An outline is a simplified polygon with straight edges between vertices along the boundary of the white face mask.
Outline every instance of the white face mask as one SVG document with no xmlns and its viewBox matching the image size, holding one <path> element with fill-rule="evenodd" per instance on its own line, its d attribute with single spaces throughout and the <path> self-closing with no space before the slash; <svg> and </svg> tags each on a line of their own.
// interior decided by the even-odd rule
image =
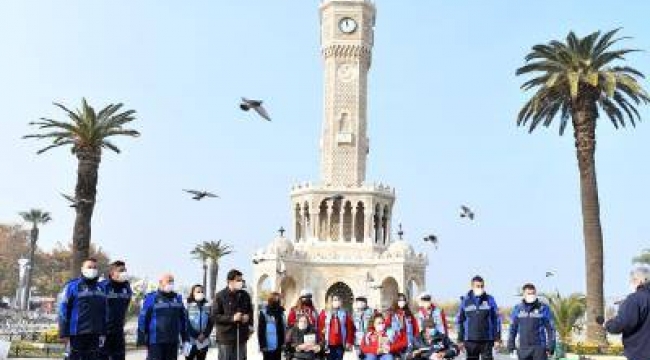
<svg viewBox="0 0 650 360">
<path fill-rule="evenodd" d="M 631 292 L 636 292 L 639 286 L 637 283 L 633 282 L 631 283 L 630 284 L 630 288 Z"/>
<path fill-rule="evenodd" d="M 83 277 L 87 279 L 94 279 L 98 277 L 98 271 L 97 269 L 83 268 L 81 272 L 82 272 Z"/>
<path fill-rule="evenodd" d="M 482 296 L 484 293 L 484 289 L 482 288 L 474 288 L 473 291 L 474 295 L 477 296 Z"/>
<path fill-rule="evenodd" d="M 385 324 L 383 323 L 378 323 L 380 324 L 375 324 L 375 329 L 377 332 L 381 332 L 384 331 L 385 327 Z"/>
<path fill-rule="evenodd" d="M 421 301 L 420 304 L 421 307 L 425 308 L 429 308 L 431 306 L 431 302 L 429 301 Z"/>
<path fill-rule="evenodd" d="M 129 274 L 125 271 L 118 273 L 116 279 L 117 282 L 122 282 L 120 283 L 127 282 L 129 279 Z"/>
<path fill-rule="evenodd" d="M 198 293 L 194 294 L 194 299 L 197 301 L 202 301 L 206 298 L 205 297 L 204 293 Z"/>
<path fill-rule="evenodd" d="M 400 300 L 397 303 L 399 308 L 403 308 L 402 309 L 406 307 L 406 301 Z"/>
<path fill-rule="evenodd" d="M 298 328 L 301 330 L 303 330 L 307 329 L 308 325 L 306 322 L 299 322 L 298 324 Z"/>
<path fill-rule="evenodd" d="M 163 292 L 168 293 L 170 293 L 174 291 L 174 283 L 167 283 L 163 288 Z"/>
<path fill-rule="evenodd" d="M 358 301 L 356 302 L 355 303 L 355 309 L 358 310 L 364 310 L 366 308 L 366 304 L 364 302 Z"/>
<path fill-rule="evenodd" d="M 529 304 L 530 304 L 534 303 L 537 299 L 537 295 L 534 294 L 524 295 L 524 301 Z"/>
<path fill-rule="evenodd" d="M 235 281 L 234 284 L 233 289 L 236 290 L 242 290 L 243 288 L 243 281 Z"/>
<path fill-rule="evenodd" d="M 340 300 L 333 300 L 332 303 L 333 308 L 337 309 L 340 308 L 341 304 Z"/>
</svg>

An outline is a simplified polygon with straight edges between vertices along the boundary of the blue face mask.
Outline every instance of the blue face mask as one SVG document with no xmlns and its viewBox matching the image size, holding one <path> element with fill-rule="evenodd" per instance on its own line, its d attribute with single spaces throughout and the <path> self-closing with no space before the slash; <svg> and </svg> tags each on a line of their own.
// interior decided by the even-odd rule
<svg viewBox="0 0 650 360">
<path fill-rule="evenodd" d="M 433 337 L 437 334 L 437 330 L 435 329 L 430 329 L 428 332 L 428 334 L 432 337 Z"/>
</svg>

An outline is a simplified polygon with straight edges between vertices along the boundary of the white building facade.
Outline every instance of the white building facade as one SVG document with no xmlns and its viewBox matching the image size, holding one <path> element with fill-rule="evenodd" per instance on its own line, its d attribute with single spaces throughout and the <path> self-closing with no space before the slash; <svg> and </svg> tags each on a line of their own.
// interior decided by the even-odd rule
<svg viewBox="0 0 650 360">
<path fill-rule="evenodd" d="M 324 0 L 320 5 L 321 51 L 324 67 L 324 110 L 320 148 L 321 181 L 317 183 L 303 183 L 293 186 L 291 193 L 292 234 L 286 238 L 283 233 L 264 249 L 258 250 L 254 256 L 254 289 L 255 297 L 270 280 L 272 290 L 281 291 L 288 305 L 294 304 L 302 288 L 313 291 L 315 306 L 322 308 L 331 294 L 341 295 L 345 307 L 351 307 L 353 298 L 360 295 L 368 297 L 371 307 L 388 308 L 401 291 L 412 297 L 426 288 L 425 274 L 428 263 L 426 255 L 415 253 L 413 249 L 402 237 L 401 231 L 398 239 L 392 239 L 393 211 L 396 190 L 386 185 L 366 182 L 366 164 L 369 151 L 369 140 L 367 136 L 367 84 L 372 55 L 376 9 L 374 4 L 367 0 Z"/>
</svg>

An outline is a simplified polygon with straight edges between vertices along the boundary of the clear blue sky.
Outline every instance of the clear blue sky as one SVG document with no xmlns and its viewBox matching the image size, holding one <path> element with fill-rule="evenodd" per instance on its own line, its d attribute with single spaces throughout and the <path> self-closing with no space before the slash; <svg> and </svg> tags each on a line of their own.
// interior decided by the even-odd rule
<svg viewBox="0 0 650 360">
<path fill-rule="evenodd" d="M 222 239 L 236 246 L 237 253 L 223 261 L 222 270 L 237 265 L 249 275 L 251 252 L 269 243 L 280 226 L 290 228 L 288 193 L 292 182 L 318 179 L 318 140 L 321 125 L 322 82 L 317 1 L 294 0 L 206 1 L 47 1 L 13 0 L 0 2 L 0 102 L 2 109 L 0 124 L 0 223 L 18 222 L 17 212 L 38 206 L 52 212 L 54 220 L 41 231 L 43 247 L 70 240 L 73 214 L 58 194 L 74 190 L 76 160 L 63 148 L 39 157 L 34 152 L 44 144 L 19 138 L 30 131 L 27 123 L 42 116 L 63 118 L 50 102 L 58 101 L 75 106 L 84 95 L 96 106 L 119 101 L 138 111 L 138 121 L 132 125 L 144 134 L 140 139 L 117 139 L 122 155 L 107 153 L 102 159 L 93 237 L 111 256 L 128 260 L 132 273 L 152 275 L 173 270 L 185 284 L 200 280 L 200 268 L 187 254 L 199 240 Z M 594 30 L 624 27 L 623 34 L 635 37 L 624 45 L 650 50 L 649 3 L 645 1 L 546 1 L 542 4 L 519 1 L 461 2 L 379 0 L 375 48 L 369 88 L 369 134 L 371 141 L 368 178 L 382 181 L 398 188 L 394 223 L 403 222 L 407 238 L 420 250 L 430 253 L 428 285 L 438 299 L 454 298 L 466 290 L 470 276 L 483 273 L 490 289 L 508 304 L 517 286 L 528 280 L 567 292 L 584 289 L 583 252 L 577 171 L 572 136 L 558 137 L 556 128 L 530 135 L 515 126 L 515 115 L 525 99 L 514 73 L 531 45 L 564 36 L 572 28 L 582 35 Z M 636 128 L 616 132 L 606 119 L 599 124 L 597 159 L 606 254 L 606 294 L 615 296 L 626 292 L 630 258 L 649 245 L 650 224 L 645 210 L 649 197 L 650 108 L 640 109 L 646 121 Z M 267 124 L 239 111 L 236 105 L 241 95 L 266 99 L 275 121 Z M 209 188 L 222 195 L 222 199 L 195 203 L 180 191 L 187 187 Z M 477 211 L 477 220 L 470 224 L 459 220 L 456 207 L 468 202 Z M 632 64 L 650 75 L 649 52 L 629 56 Z M 436 253 L 419 240 L 427 233 L 436 233 L 442 243 Z M 544 280 L 545 270 L 558 271 L 556 279 Z"/>
</svg>

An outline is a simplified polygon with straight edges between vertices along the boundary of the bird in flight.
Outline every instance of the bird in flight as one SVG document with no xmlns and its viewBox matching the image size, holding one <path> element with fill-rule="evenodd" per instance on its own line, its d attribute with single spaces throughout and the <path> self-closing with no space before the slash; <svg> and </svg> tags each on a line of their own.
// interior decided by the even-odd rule
<svg viewBox="0 0 650 360">
<path fill-rule="evenodd" d="M 438 239 L 436 235 L 432 234 L 431 234 L 427 236 L 422 239 L 426 242 L 431 242 L 437 250 L 438 244 Z"/>
<path fill-rule="evenodd" d="M 344 197 L 344 196 L 340 194 L 336 194 L 327 197 L 322 200 L 325 201 L 331 201 L 329 200 L 336 201 L 341 201 Z"/>
<path fill-rule="evenodd" d="M 248 111 L 252 109 L 258 113 L 261 117 L 268 121 L 272 121 L 268 113 L 262 105 L 263 101 L 259 100 L 252 100 L 242 97 L 242 100 L 240 104 L 240 108 L 244 111 Z"/>
<path fill-rule="evenodd" d="M 474 220 L 475 215 L 473 211 L 467 206 L 466 205 L 462 205 L 461 208 L 460 218 L 467 218 L 471 220 Z"/>
<path fill-rule="evenodd" d="M 93 202 L 91 200 L 83 199 L 76 199 L 76 198 L 66 194 L 62 193 L 61 192 L 61 196 L 65 198 L 69 203 L 70 201 L 70 207 L 74 208 L 78 207 L 79 204 L 84 203 L 89 204 Z"/>
<path fill-rule="evenodd" d="M 192 199 L 199 201 L 207 197 L 214 198 L 218 198 L 219 196 L 214 194 L 207 191 L 192 190 L 184 189 L 184 191 L 188 193 L 193 195 Z"/>
<path fill-rule="evenodd" d="M 555 273 L 551 271 L 546 271 L 545 276 L 545 277 L 549 278 L 547 277 L 551 277 L 555 276 Z"/>
</svg>

